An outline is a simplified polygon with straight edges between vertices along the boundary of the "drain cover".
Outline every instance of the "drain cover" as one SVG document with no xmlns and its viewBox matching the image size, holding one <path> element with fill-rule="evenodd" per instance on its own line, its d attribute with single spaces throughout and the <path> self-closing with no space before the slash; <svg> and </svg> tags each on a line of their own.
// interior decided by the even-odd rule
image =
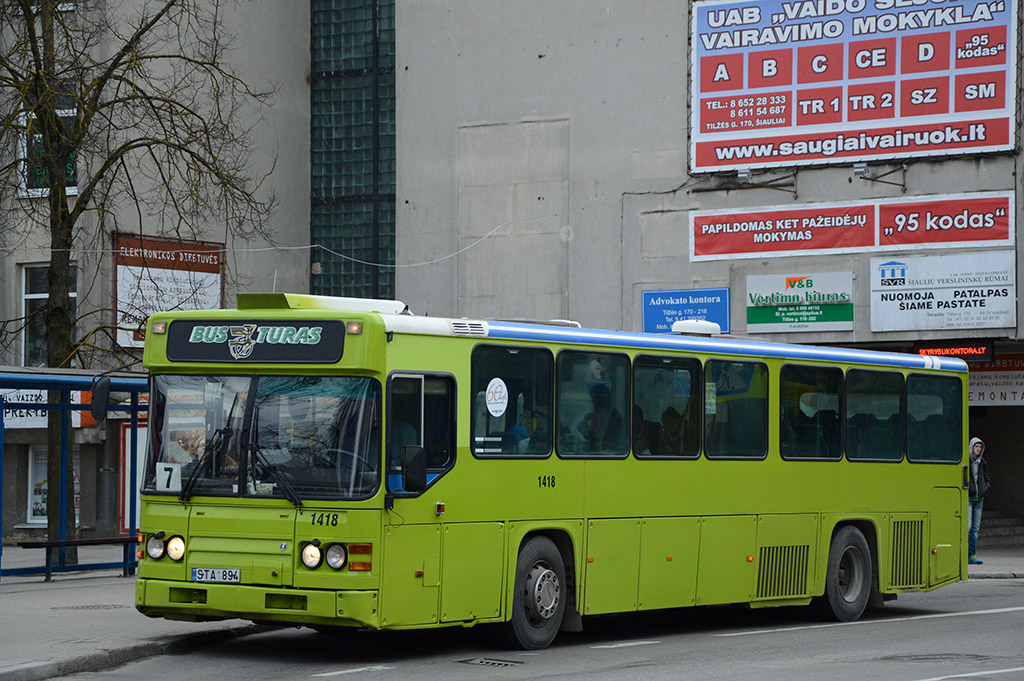
<svg viewBox="0 0 1024 681">
<path fill-rule="evenodd" d="M 492 667 L 512 667 L 521 665 L 523 662 L 483 658 L 476 657 L 457 661 L 460 663 Z"/>
<path fill-rule="evenodd" d="M 51 608 L 51 609 L 76 610 L 96 610 L 117 609 L 130 607 L 124 605 L 102 604 L 97 604 L 95 605 L 83 605 L 63 606 Z"/>
</svg>

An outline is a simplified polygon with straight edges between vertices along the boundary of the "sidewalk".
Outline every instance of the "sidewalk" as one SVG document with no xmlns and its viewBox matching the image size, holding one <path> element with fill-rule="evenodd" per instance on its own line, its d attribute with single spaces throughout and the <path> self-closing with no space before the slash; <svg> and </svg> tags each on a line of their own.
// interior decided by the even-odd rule
<svg viewBox="0 0 1024 681">
<path fill-rule="evenodd" d="M 260 631 L 260 627 L 238 620 L 209 623 L 175 622 L 144 617 L 134 609 L 135 577 L 122 578 L 119 569 L 78 573 L 55 573 L 52 582 L 44 584 L 42 575 L 5 577 L 0 582 L 0 681 L 34 681 L 60 675 L 104 669 L 150 656 L 189 649 L 221 640 Z M 970 579 L 1024 579 L 1024 547 L 1001 547 L 978 551 L 985 564 L 969 566 Z M 44 551 L 4 546 L 2 568 L 42 566 Z M 81 547 L 80 563 L 120 561 L 120 547 Z"/>
<path fill-rule="evenodd" d="M 5 576 L 0 580 L 0 681 L 33 681 L 85 671 L 105 669 L 150 656 L 179 651 L 254 632 L 262 629 L 242 620 L 206 623 L 177 622 L 146 617 L 134 610 L 135 577 L 122 577 L 120 568 L 76 573 L 54 573 L 52 582 L 44 583 L 43 575 Z M 43 567 L 45 554 L 43 550 L 3 546 L 2 568 Z M 121 562 L 121 547 L 99 546 L 79 548 L 79 563 Z"/>
</svg>

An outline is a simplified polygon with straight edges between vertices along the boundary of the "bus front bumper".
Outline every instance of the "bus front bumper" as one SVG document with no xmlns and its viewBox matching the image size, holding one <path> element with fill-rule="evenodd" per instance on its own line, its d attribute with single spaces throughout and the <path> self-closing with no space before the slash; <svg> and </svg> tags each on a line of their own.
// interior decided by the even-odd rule
<svg viewBox="0 0 1024 681">
<path fill-rule="evenodd" d="M 236 618 L 285 625 L 334 625 L 379 628 L 379 604 L 377 591 L 337 591 L 267 587 L 254 585 L 197 583 L 138 578 L 136 584 L 135 608 L 146 616 L 189 621 L 204 621 Z"/>
</svg>

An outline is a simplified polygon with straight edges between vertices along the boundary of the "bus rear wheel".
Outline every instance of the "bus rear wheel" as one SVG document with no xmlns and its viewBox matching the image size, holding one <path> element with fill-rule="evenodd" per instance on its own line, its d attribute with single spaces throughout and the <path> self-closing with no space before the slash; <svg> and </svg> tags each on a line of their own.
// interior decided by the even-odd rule
<svg viewBox="0 0 1024 681">
<path fill-rule="evenodd" d="M 511 618 L 506 627 L 508 643 L 514 647 L 530 650 L 545 649 L 553 640 L 560 628 L 564 613 L 566 600 L 565 588 L 566 582 L 564 564 L 560 553 L 554 543 L 547 537 L 537 536 L 527 541 L 521 548 L 517 561 Z"/>
<path fill-rule="evenodd" d="M 871 582 L 872 576 L 870 547 L 860 530 L 853 526 L 845 526 L 837 532 L 830 547 L 824 595 L 817 601 L 818 610 L 825 618 L 837 621 L 853 621 L 858 619 L 866 608 L 871 592 Z"/>
</svg>

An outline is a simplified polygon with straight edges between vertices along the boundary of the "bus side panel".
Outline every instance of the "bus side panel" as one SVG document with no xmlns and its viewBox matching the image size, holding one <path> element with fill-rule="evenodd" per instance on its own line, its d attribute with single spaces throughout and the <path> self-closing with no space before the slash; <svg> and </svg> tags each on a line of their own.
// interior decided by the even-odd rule
<svg viewBox="0 0 1024 681">
<path fill-rule="evenodd" d="M 753 598 L 755 555 L 757 528 L 755 515 L 706 517 L 701 520 L 700 547 L 698 569 L 696 605 L 750 602 Z"/>
<path fill-rule="evenodd" d="M 810 596 L 810 587 L 812 571 L 816 558 L 816 538 L 818 534 L 818 518 L 816 514 L 794 514 L 790 515 L 764 515 L 758 517 L 757 538 L 758 549 L 757 564 L 757 586 L 755 598 L 759 600 L 792 599 Z"/>
<path fill-rule="evenodd" d="M 494 618 L 500 616 L 501 587 L 504 564 L 504 523 L 462 523 L 445 525 L 442 538 L 442 563 L 441 622 L 450 622 Z"/>
<path fill-rule="evenodd" d="M 642 521 L 640 568 L 640 581 L 637 608 L 643 610 L 691 606 L 695 603 L 700 535 L 700 518 L 647 518 Z"/>
<path fill-rule="evenodd" d="M 589 615 L 636 610 L 639 580 L 641 524 L 638 518 L 593 520 L 588 523 L 587 545 L 586 584 L 584 594 L 585 609 L 583 614 Z"/>
<path fill-rule="evenodd" d="M 385 527 L 384 564 L 382 582 L 381 623 L 383 627 L 411 626 L 438 623 L 438 613 L 440 574 L 440 550 L 441 542 L 439 525 L 405 525 Z"/>
</svg>

